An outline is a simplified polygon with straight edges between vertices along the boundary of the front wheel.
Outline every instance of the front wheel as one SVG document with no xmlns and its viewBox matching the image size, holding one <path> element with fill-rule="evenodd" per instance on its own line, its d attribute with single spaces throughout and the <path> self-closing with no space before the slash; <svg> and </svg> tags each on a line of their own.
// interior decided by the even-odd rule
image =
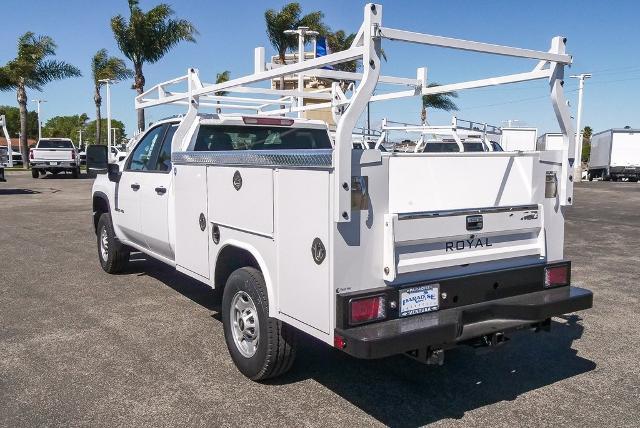
<svg viewBox="0 0 640 428">
<path fill-rule="evenodd" d="M 224 332 L 226 343 L 233 361 L 240 372 L 247 377 L 255 381 L 259 381 L 278 376 L 289 370 L 295 358 L 296 350 L 296 332 L 292 327 L 276 319 L 269 317 L 269 305 L 265 283 L 262 273 L 257 269 L 250 267 L 243 267 L 233 272 L 228 279 L 223 293 L 222 312 Z"/>
<path fill-rule="evenodd" d="M 36 169 L 32 168 L 31 172 L 32 174 L 32 178 L 38 178 L 39 176 L 39 171 Z"/>
<path fill-rule="evenodd" d="M 97 229 L 97 239 L 98 253 L 101 266 L 105 272 L 112 274 L 121 272 L 128 264 L 130 253 L 130 249 L 119 242 L 114 232 L 110 214 L 104 212 L 100 217 Z"/>
</svg>

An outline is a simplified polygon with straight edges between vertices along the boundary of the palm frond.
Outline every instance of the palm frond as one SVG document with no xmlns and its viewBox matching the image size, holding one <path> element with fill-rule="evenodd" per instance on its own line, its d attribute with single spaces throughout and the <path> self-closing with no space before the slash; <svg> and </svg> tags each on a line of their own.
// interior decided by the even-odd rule
<svg viewBox="0 0 640 428">
<path fill-rule="evenodd" d="M 422 102 L 423 108 L 432 108 L 440 110 L 451 111 L 457 111 L 458 107 L 452 99 L 458 97 L 457 93 L 452 91 L 438 94 L 422 95 Z M 436 87 L 441 85 L 435 82 L 430 83 L 426 87 Z"/>
<path fill-rule="evenodd" d="M 35 73 L 24 81 L 27 87 L 32 87 L 41 86 L 52 81 L 81 76 L 81 71 L 76 67 L 66 62 L 57 60 L 48 60 L 42 61 L 35 67 Z"/>
</svg>

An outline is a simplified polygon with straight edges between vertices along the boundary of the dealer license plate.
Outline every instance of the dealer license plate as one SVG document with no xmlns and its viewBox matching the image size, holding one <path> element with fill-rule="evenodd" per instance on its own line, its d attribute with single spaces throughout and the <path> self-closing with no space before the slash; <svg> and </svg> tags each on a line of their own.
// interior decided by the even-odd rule
<svg viewBox="0 0 640 428">
<path fill-rule="evenodd" d="M 402 317 L 439 310 L 439 284 L 433 284 L 403 289 L 400 293 L 400 316 Z"/>
</svg>

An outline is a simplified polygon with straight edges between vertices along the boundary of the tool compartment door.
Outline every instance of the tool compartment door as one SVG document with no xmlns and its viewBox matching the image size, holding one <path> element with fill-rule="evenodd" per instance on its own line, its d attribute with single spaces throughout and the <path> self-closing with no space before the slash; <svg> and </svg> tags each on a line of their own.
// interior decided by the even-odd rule
<svg viewBox="0 0 640 428">
<path fill-rule="evenodd" d="M 276 233 L 278 273 L 278 311 L 307 325 L 328 334 L 330 326 L 330 299 L 331 295 L 329 261 L 330 254 L 329 241 L 330 207 L 329 194 L 330 180 L 328 171 L 301 170 L 292 170 L 280 169 L 274 175 L 276 206 Z M 321 241 L 322 246 L 317 246 L 315 259 L 312 248 L 315 242 Z M 324 254 L 320 253 L 323 246 Z"/>
<path fill-rule="evenodd" d="M 207 208 L 207 166 L 176 165 L 175 170 L 175 250 L 176 264 L 192 273 L 196 274 L 203 279 L 209 279 L 209 241 L 210 231 Z"/>
</svg>

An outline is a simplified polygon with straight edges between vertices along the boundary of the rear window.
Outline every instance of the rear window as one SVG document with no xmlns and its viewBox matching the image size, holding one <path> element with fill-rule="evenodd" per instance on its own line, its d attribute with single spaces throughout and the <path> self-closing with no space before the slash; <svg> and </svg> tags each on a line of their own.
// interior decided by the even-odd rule
<svg viewBox="0 0 640 428">
<path fill-rule="evenodd" d="M 429 142 L 425 146 L 424 152 L 459 152 L 459 148 L 456 142 L 452 142 L 454 143 L 448 142 L 432 142 L 434 143 Z"/>
<path fill-rule="evenodd" d="M 463 142 L 463 144 L 465 152 L 481 152 L 485 151 L 484 144 L 481 142 Z"/>
<path fill-rule="evenodd" d="M 459 147 L 457 143 L 453 142 L 430 142 L 425 145 L 424 152 L 460 152 Z M 481 152 L 485 151 L 484 146 L 482 142 L 463 142 L 464 150 L 466 152 Z"/>
<path fill-rule="evenodd" d="M 331 145 L 327 131 L 322 129 L 293 128 L 283 127 L 252 126 L 201 125 L 197 137 L 194 147 L 194 151 L 218 151 L 241 150 L 285 150 L 308 149 L 330 149 Z"/>
<path fill-rule="evenodd" d="M 36 148 L 49 149 L 69 149 L 73 148 L 72 142 L 67 140 L 40 140 Z"/>
</svg>

